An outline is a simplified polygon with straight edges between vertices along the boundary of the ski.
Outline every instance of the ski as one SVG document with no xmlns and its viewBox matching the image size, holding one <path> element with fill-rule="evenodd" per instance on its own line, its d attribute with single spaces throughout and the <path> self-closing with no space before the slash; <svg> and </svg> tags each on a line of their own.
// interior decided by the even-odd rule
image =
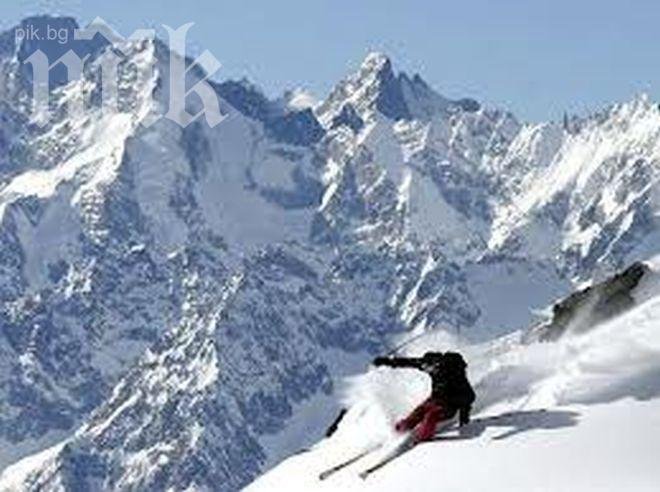
<svg viewBox="0 0 660 492">
<path fill-rule="evenodd" d="M 355 456 L 328 469 L 324 471 L 319 474 L 319 480 L 323 481 L 335 473 L 351 465 L 372 452 L 382 447 L 382 443 L 375 446 L 366 449 Z"/>
<path fill-rule="evenodd" d="M 413 433 L 409 433 L 402 442 L 398 445 L 389 453 L 375 464 L 359 474 L 359 477 L 364 480 L 370 475 L 394 460 L 406 452 L 411 450 L 418 444 L 415 440 Z M 452 428 L 455 420 L 451 419 L 439 425 L 438 434 L 446 431 Z"/>
<path fill-rule="evenodd" d="M 416 444 L 414 440 L 414 437 L 411 433 L 406 439 L 397 446 L 389 453 L 375 464 L 359 474 L 359 477 L 364 480 L 371 474 L 383 467 L 406 452 L 413 448 Z"/>
</svg>

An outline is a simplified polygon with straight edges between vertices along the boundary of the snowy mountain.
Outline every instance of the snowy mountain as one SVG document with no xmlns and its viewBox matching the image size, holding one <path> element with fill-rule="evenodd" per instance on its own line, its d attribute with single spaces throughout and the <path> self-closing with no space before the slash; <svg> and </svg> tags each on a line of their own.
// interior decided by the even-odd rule
<svg viewBox="0 0 660 492">
<path fill-rule="evenodd" d="M 392 431 L 392 423 L 428 394 L 427 379 L 414 370 L 375 369 L 351 382 L 345 391 L 350 409 L 333 435 L 306 452 L 290 458 L 246 488 L 249 492 L 265 490 L 366 490 L 393 491 L 411 488 L 422 491 L 457 490 L 655 490 L 660 476 L 654 458 L 660 447 L 657 437 L 660 426 L 660 357 L 660 292 L 657 260 L 651 268 L 639 265 L 591 289 L 583 290 L 555 306 L 554 315 L 535 332 L 552 333 L 563 327 L 550 341 L 541 341 L 526 329 L 480 345 L 463 346 L 458 341 L 432 335 L 416 340 L 411 355 L 433 349 L 458 348 L 470 356 L 469 371 L 480 395 L 477 410 L 470 424 L 461 430 L 451 427 L 434 440 L 416 446 L 363 480 L 358 474 L 380 460 L 401 438 Z M 595 302 L 613 294 L 627 296 L 631 303 L 602 320 Z M 321 482 L 319 473 L 383 441 L 387 443 Z M 576 296 L 585 302 L 575 303 Z"/>
<path fill-rule="evenodd" d="M 212 128 L 201 118 L 185 128 L 155 115 L 166 110 L 170 54 L 161 40 L 122 41 L 118 111 L 106 112 L 99 104 L 102 62 L 119 48 L 102 39 L 58 43 L 17 41 L 14 29 L 0 35 L 0 465 L 0 490 L 237 490 L 299 448 L 315 442 L 342 403 L 339 392 L 344 376 L 364 371 L 366 362 L 404 333 L 429 331 L 490 347 L 495 338 L 533 324 L 541 310 L 577 288 L 658 253 L 657 194 L 660 112 L 645 96 L 562 126 L 554 123 L 522 124 L 509 112 L 466 99 L 450 100 L 433 91 L 419 75 L 397 74 L 387 56 L 371 53 L 354 73 L 343 80 L 319 103 L 299 89 L 272 101 L 247 80 L 213 83 L 225 120 Z M 31 73 L 23 62 L 38 48 L 54 61 L 69 49 L 88 56 L 80 82 L 55 76 L 51 94 L 58 116 L 43 129 L 31 122 L 29 109 Z M 36 17 L 23 20 L 22 27 L 56 25 L 71 32 L 78 24 L 70 18 Z M 78 87 L 84 91 L 87 109 L 73 118 L 62 110 Z M 134 77 L 154 64 L 150 78 Z"/>
</svg>

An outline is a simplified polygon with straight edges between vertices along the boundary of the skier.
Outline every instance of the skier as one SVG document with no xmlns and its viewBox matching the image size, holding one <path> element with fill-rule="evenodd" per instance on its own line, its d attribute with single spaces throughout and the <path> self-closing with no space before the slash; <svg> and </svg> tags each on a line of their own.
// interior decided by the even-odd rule
<svg viewBox="0 0 660 492">
<path fill-rule="evenodd" d="M 432 388 L 430 397 L 413 410 L 407 417 L 397 422 L 395 429 L 399 432 L 414 430 L 414 439 L 415 443 L 431 439 L 435 434 L 437 426 L 441 421 L 453 418 L 458 411 L 460 427 L 469 423 L 471 407 L 475 399 L 475 393 L 466 376 L 466 369 L 467 365 L 462 356 L 456 352 L 426 352 L 422 358 L 384 357 L 378 357 L 372 362 L 376 366 L 387 366 L 395 368 L 413 368 L 421 370 L 429 374 L 431 378 Z"/>
<path fill-rule="evenodd" d="M 408 435 L 376 463 L 358 475 L 364 479 L 422 441 L 430 440 L 435 434 L 438 425 L 441 421 L 451 419 L 458 413 L 460 426 L 469 423 L 471 407 L 475 399 L 475 394 L 466 376 L 466 364 L 462 356 L 455 352 L 427 352 L 422 358 L 378 357 L 372 362 L 376 366 L 387 366 L 397 368 L 415 368 L 426 372 L 431 376 L 432 388 L 431 395 L 405 418 L 396 423 L 396 430 L 400 432 L 414 431 Z M 337 472 L 351 465 L 377 449 L 382 448 L 382 443 L 362 451 L 358 454 L 319 473 L 319 480 L 325 480 Z"/>
</svg>

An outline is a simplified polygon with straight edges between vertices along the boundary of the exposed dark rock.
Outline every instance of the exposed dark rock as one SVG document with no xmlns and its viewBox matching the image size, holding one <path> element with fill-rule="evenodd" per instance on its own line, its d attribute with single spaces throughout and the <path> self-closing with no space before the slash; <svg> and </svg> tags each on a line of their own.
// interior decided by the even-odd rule
<svg viewBox="0 0 660 492">
<path fill-rule="evenodd" d="M 534 328 L 526 337 L 527 341 L 555 341 L 568 331 L 575 332 L 583 331 L 599 323 L 621 314 L 634 306 L 635 302 L 632 293 L 644 276 L 650 272 L 650 268 L 642 262 L 635 262 L 625 270 L 602 282 L 588 287 L 572 294 L 553 306 L 552 319 L 548 322 Z"/>
<path fill-rule="evenodd" d="M 344 125 L 348 127 L 355 132 L 360 131 L 364 126 L 364 122 L 357 113 L 354 108 L 351 104 L 346 104 L 342 109 L 340 113 L 332 120 L 331 128 L 336 128 L 340 126 Z"/>
</svg>

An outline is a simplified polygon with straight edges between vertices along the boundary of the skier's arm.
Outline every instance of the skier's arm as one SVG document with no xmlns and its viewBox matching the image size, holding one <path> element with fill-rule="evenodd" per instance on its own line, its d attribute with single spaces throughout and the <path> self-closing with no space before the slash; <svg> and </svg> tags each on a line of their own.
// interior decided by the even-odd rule
<svg viewBox="0 0 660 492">
<path fill-rule="evenodd" d="M 421 359 L 417 358 L 391 357 L 378 357 L 374 359 L 373 364 L 376 366 L 386 366 L 396 368 L 411 368 L 420 369 L 422 363 Z"/>
</svg>

